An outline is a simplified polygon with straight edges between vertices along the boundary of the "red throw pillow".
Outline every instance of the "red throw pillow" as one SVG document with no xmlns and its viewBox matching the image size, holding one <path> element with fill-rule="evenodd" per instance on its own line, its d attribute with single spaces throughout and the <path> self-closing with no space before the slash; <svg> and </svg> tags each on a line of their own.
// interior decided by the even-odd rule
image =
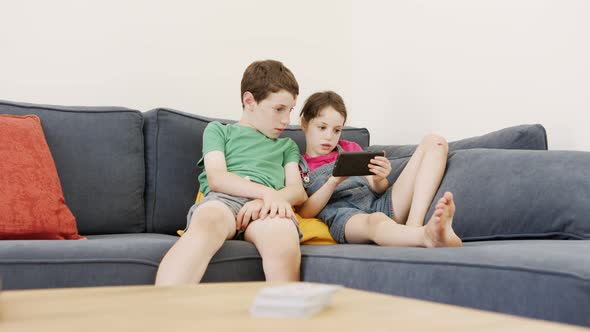
<svg viewBox="0 0 590 332">
<path fill-rule="evenodd" d="M 21 116 L 6 115 L 0 114 L 0 239 L 84 239 L 78 232 L 75 218 L 65 203 L 61 186 L 53 158 L 46 142 L 39 117 L 33 115 Z"/>
</svg>

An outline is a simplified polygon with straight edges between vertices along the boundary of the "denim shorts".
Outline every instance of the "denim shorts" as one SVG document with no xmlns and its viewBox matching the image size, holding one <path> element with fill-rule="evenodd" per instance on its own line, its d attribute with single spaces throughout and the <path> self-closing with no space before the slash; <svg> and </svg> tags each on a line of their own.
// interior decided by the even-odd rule
<svg viewBox="0 0 590 332">
<path fill-rule="evenodd" d="M 359 192 L 348 197 L 329 202 L 317 217 L 325 222 L 329 227 L 330 233 L 337 243 L 347 243 L 345 236 L 345 227 L 350 218 L 358 214 L 369 214 L 377 212 L 383 213 L 393 220 L 392 191 L 392 187 L 389 187 L 382 195 L 377 195 L 370 191 L 370 189 L 361 187 L 357 189 Z"/>
<path fill-rule="evenodd" d="M 191 222 L 192 217 L 197 207 L 204 203 L 213 201 L 217 201 L 222 203 L 228 207 L 236 218 L 238 213 L 245 204 L 253 199 L 249 198 L 230 195 L 218 192 L 211 191 L 202 199 L 191 207 L 187 215 L 187 222 L 186 226 L 185 231 L 187 230 Z M 302 234 L 299 228 L 297 219 L 293 213 L 291 219 L 296 227 L 298 234 L 300 240 L 302 238 Z M 237 230 L 233 240 L 244 240 L 244 231 L 240 230 Z"/>
</svg>

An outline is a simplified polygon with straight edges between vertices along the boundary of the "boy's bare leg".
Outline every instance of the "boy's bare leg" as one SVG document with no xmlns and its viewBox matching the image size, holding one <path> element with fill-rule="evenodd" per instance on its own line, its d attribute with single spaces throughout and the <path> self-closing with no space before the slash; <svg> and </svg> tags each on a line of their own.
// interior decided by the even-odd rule
<svg viewBox="0 0 590 332">
<path fill-rule="evenodd" d="M 448 145 L 445 139 L 437 135 L 429 135 L 423 138 L 423 139 L 410 159 L 408 163 L 394 184 L 392 190 L 392 203 L 394 210 L 394 219 L 399 223 L 418 227 L 424 225 L 424 219 L 439 186 L 445 171 L 448 155 Z"/>
<path fill-rule="evenodd" d="M 213 201 L 202 204 L 194 212 L 188 229 L 171 248 L 166 254 L 160 264 L 156 277 L 156 286 L 164 286 L 180 284 L 198 283 L 204 274 L 211 259 L 223 244 L 225 240 L 235 236 L 236 227 L 234 215 L 228 207 L 222 203 Z"/>
<path fill-rule="evenodd" d="M 452 228 L 452 220 L 455 209 L 454 201 L 451 193 L 447 193 L 438 201 L 436 210 L 426 226 L 418 227 L 397 224 L 383 213 L 363 214 L 359 214 L 352 217 L 347 223 L 345 227 L 345 234 L 346 240 L 350 243 L 366 243 L 372 241 L 379 245 L 386 246 L 432 247 L 461 246 L 461 240 L 454 232 Z"/>
<path fill-rule="evenodd" d="M 298 232 L 296 227 L 291 219 L 285 218 L 267 218 L 262 220 L 257 220 L 250 223 L 246 229 L 245 236 L 245 240 L 254 244 L 261 255 L 266 281 L 300 281 L 300 270 L 301 256 Z"/>
</svg>

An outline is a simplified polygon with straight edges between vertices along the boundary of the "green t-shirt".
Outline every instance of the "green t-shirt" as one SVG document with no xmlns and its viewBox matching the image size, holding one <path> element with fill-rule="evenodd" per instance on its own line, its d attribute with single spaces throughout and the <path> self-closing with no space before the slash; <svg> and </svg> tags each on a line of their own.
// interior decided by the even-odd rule
<svg viewBox="0 0 590 332">
<path fill-rule="evenodd" d="M 248 177 L 252 181 L 279 190 L 285 187 L 285 175 L 284 166 L 291 162 L 298 162 L 300 154 L 298 147 L 294 141 L 289 138 L 281 138 L 273 139 L 269 138 L 255 129 L 237 124 L 230 124 L 224 125 L 219 122 L 215 121 L 208 124 L 203 133 L 203 148 L 202 152 L 203 158 L 198 162 L 198 166 L 204 169 L 198 178 L 200 185 L 200 191 L 205 195 L 210 191 L 204 167 L 204 156 L 210 151 L 220 151 L 224 153 L 227 170 L 242 177 Z"/>
</svg>

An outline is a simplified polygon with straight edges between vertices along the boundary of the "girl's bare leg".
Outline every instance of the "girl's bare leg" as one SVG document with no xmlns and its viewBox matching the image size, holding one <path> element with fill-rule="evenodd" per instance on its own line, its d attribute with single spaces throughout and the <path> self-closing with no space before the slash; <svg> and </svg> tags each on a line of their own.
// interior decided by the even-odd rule
<svg viewBox="0 0 590 332">
<path fill-rule="evenodd" d="M 448 144 L 444 138 L 440 136 L 432 134 L 424 137 L 397 180 L 394 184 L 392 190 L 392 202 L 394 213 L 394 218 L 398 223 L 418 227 L 423 225 L 426 214 L 431 204 L 441 182 L 446 166 L 448 154 Z"/>
<path fill-rule="evenodd" d="M 347 223 L 345 227 L 345 237 L 348 243 L 367 243 L 371 241 L 382 246 L 432 247 L 452 247 L 461 246 L 462 242 L 452 229 L 452 219 L 454 215 L 455 207 L 452 194 L 447 192 L 438 202 L 435 212 L 426 226 L 415 227 L 397 224 L 383 213 L 363 214 L 359 214 L 352 217 Z"/>
</svg>

